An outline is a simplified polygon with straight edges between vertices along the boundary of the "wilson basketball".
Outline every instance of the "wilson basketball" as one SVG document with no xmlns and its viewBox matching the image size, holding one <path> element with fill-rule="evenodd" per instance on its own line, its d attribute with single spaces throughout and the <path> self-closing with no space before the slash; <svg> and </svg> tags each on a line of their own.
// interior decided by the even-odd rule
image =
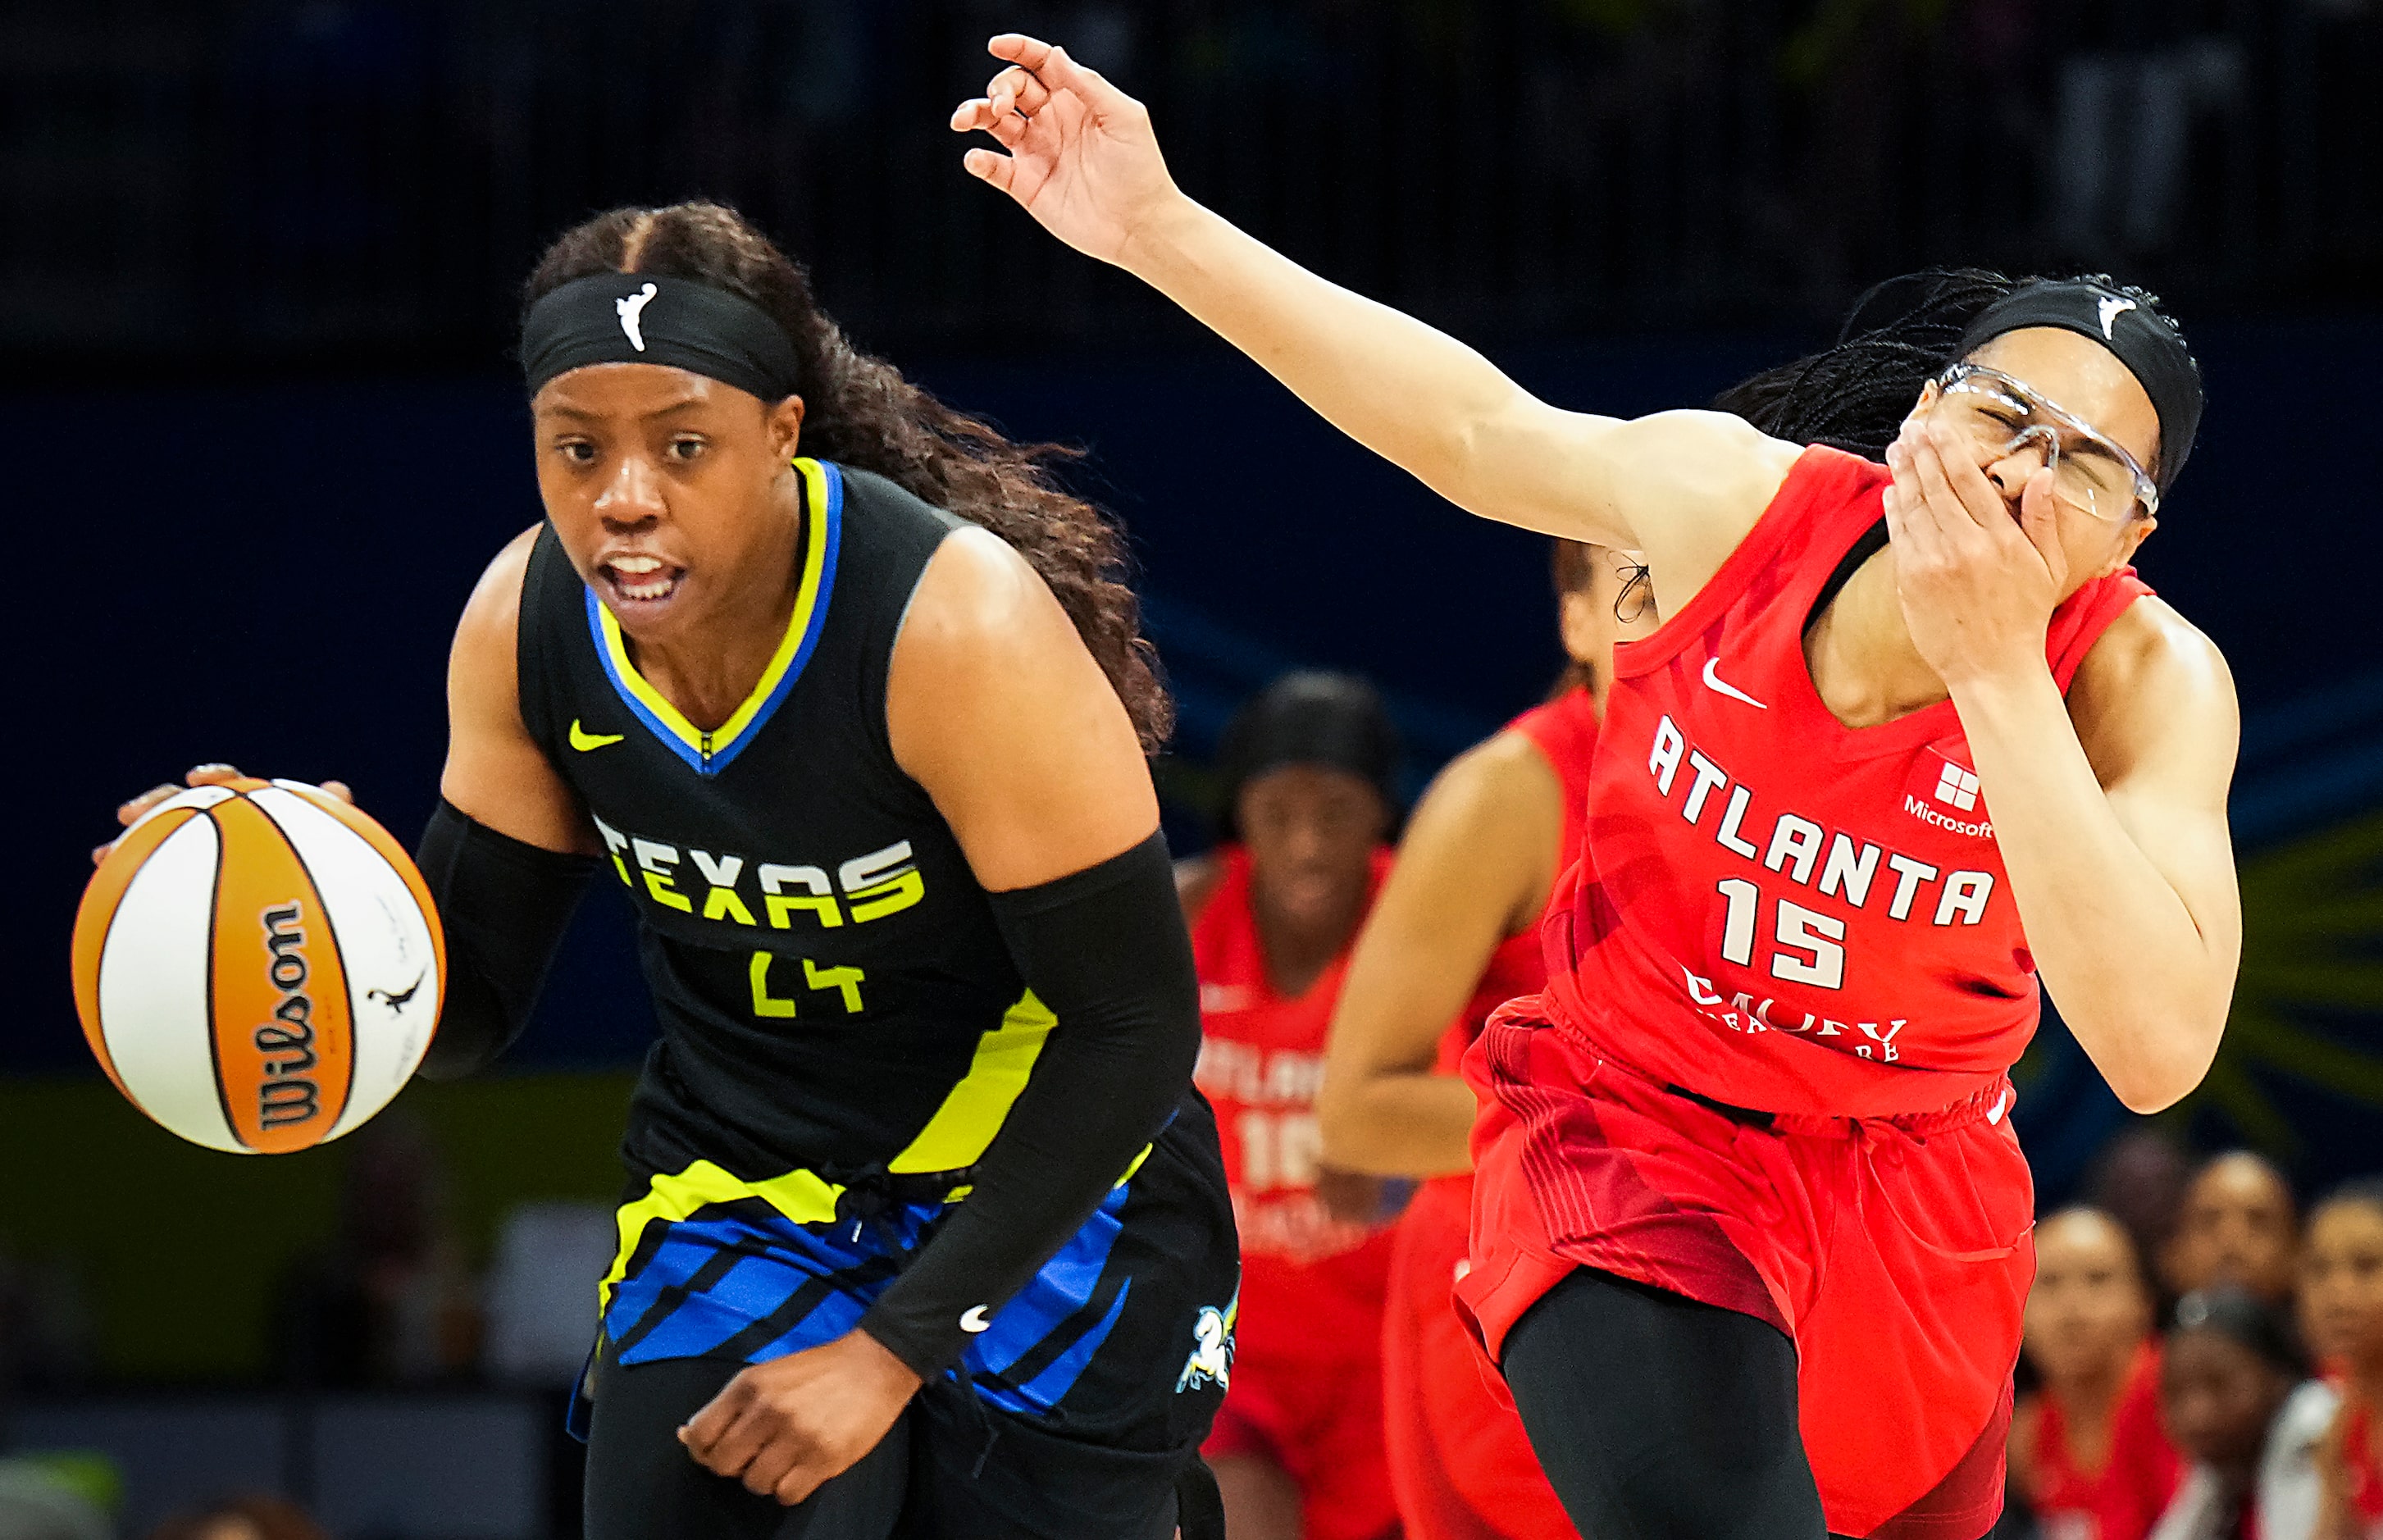
<svg viewBox="0 0 2383 1540">
<path fill-rule="evenodd" d="M 387 1105 L 414 1072 L 438 1021 L 444 975 L 443 940 L 435 907 L 411 857 L 377 822 L 339 798 L 299 782 L 247 780 L 183 791 L 137 821 L 93 873 L 78 911 L 71 953 L 75 998 L 86 1038 L 115 1086 L 147 1115 L 187 1140 L 228 1152 L 281 1153 L 312 1147 L 348 1133 Z"/>
</svg>

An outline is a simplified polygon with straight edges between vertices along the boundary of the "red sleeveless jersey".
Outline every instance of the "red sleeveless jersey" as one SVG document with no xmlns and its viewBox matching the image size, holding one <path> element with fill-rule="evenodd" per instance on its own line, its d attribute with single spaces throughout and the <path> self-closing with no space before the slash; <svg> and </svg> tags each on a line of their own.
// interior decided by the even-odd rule
<svg viewBox="0 0 2383 1540">
<path fill-rule="evenodd" d="M 2047 1392 L 2041 1397 L 2032 1457 L 2034 1489 L 2029 1499 L 2045 1540 L 2144 1540 L 2172 1499 L 2183 1475 L 2183 1462 L 2165 1435 L 2158 1404 L 2161 1356 L 2156 1341 L 2140 1345 L 2113 1411 L 2112 1442 L 2106 1465 L 2089 1474 L 2073 1460 L 2060 1402 Z"/>
<path fill-rule="evenodd" d="M 1884 466 L 1817 446 L 1800 457 L 1767 511 L 1710 581 L 1650 638 L 1622 645 L 1591 777 L 1587 833 L 1568 901 L 1551 908 L 1542 934 L 1550 975 L 1546 1010 L 1556 1026 L 1651 1078 L 1740 1107 L 1809 1116 L 1886 1116 L 1939 1110 L 1985 1090 L 2019 1057 L 2037 1024 L 2039 988 L 1961 724 L 1949 700 L 1872 729 L 1844 727 L 1817 696 L 1802 646 L 1805 622 L 1839 561 L 1881 518 Z M 2095 638 L 2146 588 L 2130 571 L 2088 583 L 2050 618 L 2046 659 L 2064 691 Z"/>
<path fill-rule="evenodd" d="M 1253 906 L 1251 857 L 1243 847 L 1221 848 L 1222 878 L 1191 926 L 1203 1007 L 1203 1043 L 1194 1080 L 1214 1105 L 1241 1247 L 1243 1275 L 1237 1332 L 1241 1357 L 1377 1355 L 1392 1231 L 1335 1220 L 1314 1191 L 1322 1138 L 1315 1112 L 1330 1019 L 1348 965 L 1345 950 L 1299 998 L 1278 996 L 1269 980 Z M 1367 909 L 1389 867 L 1390 852 L 1376 852 Z"/>
<path fill-rule="evenodd" d="M 1578 853 L 1586 824 L 1590 763 L 1599 724 L 1595 701 L 1587 688 L 1576 687 L 1513 719 L 1502 731 L 1528 738 L 1558 776 L 1562 790 L 1562 823 L 1558 849 L 1560 871 L 1547 905 L 1551 911 L 1569 891 L 1569 864 Z M 1540 992 L 1549 975 L 1537 929 L 1508 939 L 1494 952 L 1463 1016 L 1442 1041 L 1436 1069 L 1439 1074 L 1457 1076 L 1462 1058 L 1489 1015 L 1508 1000 Z"/>
</svg>

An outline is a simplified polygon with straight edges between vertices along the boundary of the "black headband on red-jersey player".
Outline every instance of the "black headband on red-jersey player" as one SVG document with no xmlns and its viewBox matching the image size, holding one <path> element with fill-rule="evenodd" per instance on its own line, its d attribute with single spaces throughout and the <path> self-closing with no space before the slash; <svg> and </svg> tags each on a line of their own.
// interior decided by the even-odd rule
<svg viewBox="0 0 2383 1540">
<path fill-rule="evenodd" d="M 673 366 L 722 381 L 772 404 L 798 391 L 800 370 L 794 345 L 783 327 L 761 308 L 736 295 L 698 282 L 662 275 L 604 273 L 567 282 L 532 303 L 524 320 L 519 353 L 530 394 L 564 372 L 599 363 L 642 363 Z"/>
<path fill-rule="evenodd" d="M 1965 357 L 1994 338 L 2015 330 L 2046 326 L 2070 330 L 2102 343 L 2124 363 L 2148 394 L 2161 425 L 2156 483 L 2164 491 L 2179 474 L 2192 450 L 2204 403 L 2199 367 L 2176 326 L 2140 300 L 2091 279 L 2039 280 L 2030 281 L 1987 307 L 1967 326 L 1960 349 Z"/>
<path fill-rule="evenodd" d="M 1401 753 L 1398 731 L 1382 698 L 1371 684 L 1354 676 L 1321 671 L 1299 671 L 1278 678 L 1238 709 L 1222 731 L 1216 759 L 1222 781 L 1221 832 L 1227 839 L 1240 839 L 1237 808 L 1240 789 L 1263 773 L 1288 764 L 1313 764 L 1349 772 L 1373 784 L 1396 822 L 1402 813 L 1396 779 Z"/>
</svg>

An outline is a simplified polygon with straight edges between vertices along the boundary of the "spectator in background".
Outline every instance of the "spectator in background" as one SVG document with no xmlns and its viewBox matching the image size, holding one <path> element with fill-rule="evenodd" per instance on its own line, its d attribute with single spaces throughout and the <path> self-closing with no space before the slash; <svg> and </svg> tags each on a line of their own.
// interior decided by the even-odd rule
<svg viewBox="0 0 2383 1540">
<path fill-rule="evenodd" d="M 2383 1540 L 2383 1178 L 2369 1178 L 2345 1185 L 2321 1203 L 2311 1216 L 2303 1264 L 2302 1315 L 2304 1332 L 2323 1364 L 2339 1375 L 2345 1392 L 2343 1405 L 2318 1454 L 2325 1489 L 2325 1514 L 2316 1540 Z"/>
<path fill-rule="evenodd" d="M 2168 1287 L 2179 1296 L 2222 1283 L 2241 1287 L 2271 1307 L 2287 1307 L 2292 1296 L 2297 1271 L 2298 1215 L 2290 1185 L 2272 1163 L 2249 1151 L 2234 1151 L 2214 1157 L 2199 1169 L 2188 1189 L 2177 1228 L 2161 1257 L 2162 1270 Z"/>
<path fill-rule="evenodd" d="M 1397 824 L 1395 732 L 1375 690 L 1347 675 L 1297 672 L 1274 683 L 1235 715 L 1221 741 L 1225 844 L 1179 867 L 1179 887 L 1191 930 L 1201 991 L 1204 1039 L 1194 1079 L 1215 1106 L 1243 1259 L 1229 1389 L 1204 1452 L 1216 1472 L 1232 1540 L 1379 1540 L 1399 1526 L 1387 1464 L 1380 1344 L 1392 1244 L 1379 1179 L 1324 1169 L 1315 1098 L 1321 1084 L 1327 1031 L 1351 948 L 1390 863 L 1388 842 Z"/>
<path fill-rule="evenodd" d="M 285 1380 L 314 1388 L 432 1385 L 469 1375 L 476 1363 L 480 1326 L 475 1284 L 463 1263 L 462 1248 L 446 1215 L 443 1165 L 426 1127 L 401 1112 L 382 1115 L 348 1140 L 339 1213 L 339 1234 L 331 1251 L 298 1263 L 286 1286 L 277 1353 Z"/>
<path fill-rule="evenodd" d="M 2152 1336 L 2154 1302 L 2131 1239 L 2112 1216 L 2090 1208 L 2071 1208 L 2044 1222 L 2037 1229 L 2038 1268 L 2026 1305 L 2024 1351 L 2042 1378 L 2042 1388 L 2020 1400 L 2011 1428 L 2010 1467 L 2014 1483 L 2050 1540 L 2143 1540 L 2176 1493 L 2183 1464 L 2161 1428 L 2159 1405 L 2161 1350 Z"/>
<path fill-rule="evenodd" d="M 2279 1312 L 2239 1286 L 2220 1285 L 2188 1294 L 2179 1302 L 2164 1354 L 2161 1394 L 2163 1414 L 2171 1439 L 2194 1463 L 2152 1534 L 2151 1540 L 2315 1540 L 2322 1497 L 2316 1453 L 2339 1405 L 2339 1395 L 2324 1383 L 2307 1378 L 2295 1336 Z"/>
<path fill-rule="evenodd" d="M 218 1502 L 194 1513 L 178 1514 L 152 1531 L 148 1540 L 328 1540 L 327 1534 L 295 1505 L 272 1497 L 252 1496 Z"/>
<path fill-rule="evenodd" d="M 2191 1155 L 2179 1141 L 2155 1127 L 2136 1126 L 2111 1138 L 2094 1160 L 2082 1201 L 2109 1214 L 2129 1232 L 2147 1270 L 2155 1270 L 2172 1240 L 2195 1171 Z"/>
</svg>

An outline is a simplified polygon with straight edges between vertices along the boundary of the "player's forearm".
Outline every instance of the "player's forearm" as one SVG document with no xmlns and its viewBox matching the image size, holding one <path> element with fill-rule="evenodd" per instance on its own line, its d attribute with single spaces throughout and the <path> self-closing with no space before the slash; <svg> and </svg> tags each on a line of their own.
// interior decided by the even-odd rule
<svg viewBox="0 0 2383 1540">
<path fill-rule="evenodd" d="M 1982 779 L 1994 831 L 2036 967 L 2067 1024 L 2124 1103 L 2139 1113 L 2171 1105 L 2198 1084 L 2215 1053 L 2231 997 L 2233 960 L 2212 946 L 2180 896 L 2123 828 L 2080 745 L 2059 691 L 2047 671 L 1955 684 L 1952 692 Z"/>
<path fill-rule="evenodd" d="M 1379 1177 L 1426 1178 L 1470 1170 L 1469 1140 L 1476 1109 L 1473 1093 L 1460 1078 L 1425 1071 L 1374 1073 L 1336 1093 L 1328 1077 L 1318 1108 L 1325 1163 L 1335 1167 Z"/>
<path fill-rule="evenodd" d="M 926 1380 L 958 1361 L 969 1341 L 1123 1183 L 1142 1151 L 1167 1127 L 1190 1086 L 1200 1041 L 1198 986 L 1191 946 L 1178 910 L 1164 838 L 1154 832 L 1130 851 L 1050 883 L 991 894 L 994 916 L 1029 990 L 1056 1018 L 1027 1081 L 977 1165 L 970 1191 L 863 1316 L 858 1325 Z"/>
<path fill-rule="evenodd" d="M 1526 394 L 1476 351 L 1421 322 L 1317 277 L 1187 197 L 1177 196 L 1141 226 L 1119 262 L 1253 359 L 1337 427 L 1471 511 L 1523 523 L 1519 510 L 1496 507 L 1497 493 L 1488 483 L 1493 466 L 1512 461 L 1500 450 L 1500 425 L 1529 401 Z"/>
</svg>

